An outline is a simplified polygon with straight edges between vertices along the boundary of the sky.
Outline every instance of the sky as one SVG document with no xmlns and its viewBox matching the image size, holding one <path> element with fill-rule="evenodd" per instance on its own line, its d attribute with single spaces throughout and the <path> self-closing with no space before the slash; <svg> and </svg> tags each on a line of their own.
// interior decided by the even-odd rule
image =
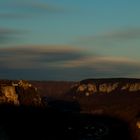
<svg viewBox="0 0 140 140">
<path fill-rule="evenodd" d="M 38 80 L 47 80 L 70 81 L 81 80 L 89 78 L 112 78 L 121 77 L 140 78 L 140 20 L 139 16 L 140 10 L 140 0 L 63 0 L 0 0 L 0 79 L 15 79 Z"/>
</svg>

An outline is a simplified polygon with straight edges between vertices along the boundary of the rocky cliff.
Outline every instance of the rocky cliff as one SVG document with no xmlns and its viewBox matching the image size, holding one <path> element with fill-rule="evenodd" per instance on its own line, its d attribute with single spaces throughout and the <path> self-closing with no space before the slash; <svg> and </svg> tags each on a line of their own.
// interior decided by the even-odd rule
<svg viewBox="0 0 140 140">
<path fill-rule="evenodd" d="M 0 103 L 3 104 L 3 103 L 6 104 L 23 105 L 29 105 L 36 106 L 41 105 L 41 98 L 38 93 L 36 88 L 30 84 L 30 83 L 26 81 L 21 80 L 14 83 L 13 81 L 12 81 L 8 83 L 1 83 L 0 86 Z"/>
<path fill-rule="evenodd" d="M 10 103 L 12 103 L 16 105 L 19 105 L 18 94 L 17 94 L 14 86 L 2 86 L 1 89 L 1 95 L 0 99 L 3 99 L 3 102 Z"/>
<path fill-rule="evenodd" d="M 71 87 L 71 92 L 75 94 L 76 95 L 83 95 L 88 96 L 96 94 L 108 94 L 119 93 L 117 94 L 122 93 L 129 93 L 140 92 L 140 80 L 138 79 L 86 79 L 88 80 L 83 80 L 76 84 Z"/>
</svg>

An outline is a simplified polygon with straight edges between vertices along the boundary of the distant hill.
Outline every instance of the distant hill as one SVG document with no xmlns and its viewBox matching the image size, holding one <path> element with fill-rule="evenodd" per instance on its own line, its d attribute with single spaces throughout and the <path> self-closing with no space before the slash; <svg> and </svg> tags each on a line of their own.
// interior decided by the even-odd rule
<svg viewBox="0 0 140 140">
<path fill-rule="evenodd" d="M 133 93 L 140 92 L 140 79 L 136 79 L 122 78 L 112 78 L 110 79 L 86 79 L 81 81 L 77 84 L 76 84 L 72 87 L 71 92 L 74 92 L 72 93 L 82 95 L 89 96 L 95 94 L 108 94 L 113 93 L 111 94 L 118 93 L 116 94 L 123 93 Z"/>
</svg>

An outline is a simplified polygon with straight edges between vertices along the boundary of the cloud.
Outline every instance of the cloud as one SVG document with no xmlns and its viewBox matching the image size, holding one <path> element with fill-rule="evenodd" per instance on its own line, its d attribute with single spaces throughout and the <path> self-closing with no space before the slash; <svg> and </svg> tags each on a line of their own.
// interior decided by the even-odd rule
<svg viewBox="0 0 140 140">
<path fill-rule="evenodd" d="M 0 61 L 3 66 L 3 67 L 8 68 L 28 69 L 31 68 L 45 68 L 52 65 L 53 64 L 59 63 L 63 63 L 68 61 L 78 59 L 83 57 L 82 52 L 82 50 L 66 46 L 28 46 L 29 47 L 5 48 L 1 48 L 0 51 Z"/>
<path fill-rule="evenodd" d="M 80 38 L 75 41 L 76 44 L 81 44 L 79 45 L 83 44 L 104 46 L 114 45 L 114 43 L 120 42 L 124 41 L 125 44 L 126 42 L 134 39 L 140 39 L 140 28 L 127 28 L 125 29 L 121 29 L 109 31 L 103 32 L 99 34 L 89 36 L 79 37 Z"/>
<path fill-rule="evenodd" d="M 122 57 L 102 56 L 98 56 L 94 57 L 90 56 L 91 57 L 85 57 L 75 60 L 68 61 L 68 62 L 63 64 L 59 64 L 59 67 L 70 69 L 81 69 L 81 70 L 86 68 L 88 69 L 84 71 L 88 74 L 87 75 L 93 72 L 93 73 L 95 72 L 97 73 L 93 76 L 96 77 L 97 75 L 99 76 L 103 76 L 108 75 L 108 77 L 115 74 L 119 76 L 118 74 L 120 74 L 120 76 L 124 76 L 135 73 L 139 73 L 140 69 L 140 61 L 137 61 L 126 57 Z M 87 72 L 90 70 L 92 70 L 92 72 Z M 57 67 L 57 65 L 53 66 L 56 67 Z"/>
<path fill-rule="evenodd" d="M 140 62 L 132 59 L 127 58 L 103 57 L 99 57 L 95 58 L 89 57 L 91 58 L 84 58 L 80 60 L 77 60 L 65 63 L 66 64 L 62 64 L 61 68 L 65 70 L 64 74 L 66 74 L 68 79 L 77 80 L 79 80 L 89 78 L 102 78 L 119 77 L 132 77 L 132 76 L 136 78 L 140 77 Z M 54 68 L 57 68 L 57 66 L 54 66 Z M 70 78 L 69 76 L 70 74 Z"/>
<path fill-rule="evenodd" d="M 12 36 L 17 33 L 16 32 L 16 31 L 8 29 L 0 29 L 0 44 L 3 43 L 4 43 L 10 40 L 11 39 L 11 35 Z"/>
<path fill-rule="evenodd" d="M 0 44 L 8 43 L 15 40 L 17 41 L 17 37 L 19 40 L 20 36 L 21 35 L 22 35 L 28 31 L 17 30 L 15 29 L 4 28 L 0 28 Z"/>
<path fill-rule="evenodd" d="M 128 28 L 130 29 L 127 29 L 123 30 L 125 29 L 110 32 L 105 33 L 102 35 L 100 36 L 104 38 L 117 39 L 131 39 L 140 38 L 140 28 Z"/>
<path fill-rule="evenodd" d="M 17 78 L 39 80 L 81 80 L 87 78 L 91 78 L 114 77 L 122 77 L 137 76 L 137 79 L 140 75 L 140 62 L 126 57 L 118 57 L 106 56 L 96 55 L 98 54 L 92 56 L 88 54 L 88 50 L 81 50 L 80 48 L 76 48 L 73 46 L 28 46 L 24 47 L 18 46 L 20 47 L 10 48 L 0 48 L 0 77 L 3 78 L 10 78 L 14 79 Z"/>
<path fill-rule="evenodd" d="M 64 67 L 78 67 L 87 66 L 91 66 L 92 68 L 92 65 L 95 69 L 96 66 L 99 66 L 104 68 L 110 66 L 108 65 L 119 64 L 126 64 L 130 65 L 128 64 L 133 65 L 131 64 L 135 65 L 138 65 L 139 63 L 140 62 L 126 57 L 120 57 L 104 56 L 93 56 L 95 57 L 90 56 L 88 57 L 84 57 L 80 59 L 68 61 L 70 62 L 64 65 L 61 66 Z"/>
</svg>

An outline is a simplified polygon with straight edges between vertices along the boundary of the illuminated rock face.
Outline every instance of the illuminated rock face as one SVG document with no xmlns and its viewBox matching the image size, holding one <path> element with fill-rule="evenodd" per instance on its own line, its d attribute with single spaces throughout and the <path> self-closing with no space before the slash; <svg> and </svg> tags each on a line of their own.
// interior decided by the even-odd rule
<svg viewBox="0 0 140 140">
<path fill-rule="evenodd" d="M 37 88 L 33 87 L 31 84 L 26 81 L 20 80 L 19 82 L 15 83 L 11 82 L 13 83 L 6 85 L 8 84 L 3 84 L 3 82 L 0 86 L 0 104 L 8 104 L 21 105 L 38 106 L 42 105 L 42 101 L 40 96 L 38 92 L 37 93 Z"/>
<path fill-rule="evenodd" d="M 73 87 L 72 85 L 72 90 L 71 90 L 75 95 L 73 96 L 79 95 L 83 95 L 88 96 L 96 94 L 110 94 L 117 93 L 115 94 L 121 93 L 119 94 L 124 93 L 135 93 L 135 92 L 139 93 L 140 91 L 140 80 L 135 81 L 131 81 L 131 79 L 129 83 L 129 80 L 125 81 L 127 80 L 123 81 L 114 79 L 109 81 L 108 79 L 104 80 L 100 79 L 101 80 L 86 80 L 82 81 L 77 84 L 76 83 Z"/>
<path fill-rule="evenodd" d="M 82 84 L 83 85 L 79 85 L 77 88 L 77 92 L 81 92 L 86 91 L 87 88 L 86 85 Z"/>
<path fill-rule="evenodd" d="M 108 93 L 112 92 L 113 91 L 118 87 L 118 83 L 110 84 L 112 83 L 107 84 L 105 83 L 100 85 L 99 86 L 99 92 Z"/>
<path fill-rule="evenodd" d="M 18 86 L 24 88 L 25 90 L 31 87 L 33 86 L 29 83 L 27 82 L 29 81 L 21 80 L 18 82 Z"/>
<path fill-rule="evenodd" d="M 18 95 L 16 94 L 15 87 L 11 86 L 3 86 L 2 88 L 1 86 L 2 98 L 5 98 L 6 102 L 16 104 L 14 105 L 19 105 Z"/>
<path fill-rule="evenodd" d="M 88 84 L 87 87 L 88 91 L 94 93 L 98 92 L 97 91 L 97 88 L 95 84 Z"/>
<path fill-rule="evenodd" d="M 122 90 L 127 90 L 131 92 L 133 92 L 140 91 L 140 83 L 128 83 L 122 87 Z"/>
<path fill-rule="evenodd" d="M 81 84 L 83 85 L 79 85 L 75 88 L 77 88 L 76 92 L 81 94 L 84 93 L 85 93 L 86 96 L 88 96 L 97 92 L 97 88 L 95 84 L 89 84 L 85 85 L 87 84 Z"/>
<path fill-rule="evenodd" d="M 136 124 L 136 126 L 139 130 L 140 128 L 140 121 L 137 121 Z"/>
<path fill-rule="evenodd" d="M 116 90 L 117 87 L 118 89 L 118 83 L 105 83 L 98 85 L 97 85 L 94 83 L 90 84 L 92 83 L 87 83 L 89 84 L 80 84 L 75 86 L 74 88 L 76 89 L 76 93 L 82 94 L 86 94 L 84 95 L 89 96 L 96 93 L 110 93 Z"/>
</svg>

